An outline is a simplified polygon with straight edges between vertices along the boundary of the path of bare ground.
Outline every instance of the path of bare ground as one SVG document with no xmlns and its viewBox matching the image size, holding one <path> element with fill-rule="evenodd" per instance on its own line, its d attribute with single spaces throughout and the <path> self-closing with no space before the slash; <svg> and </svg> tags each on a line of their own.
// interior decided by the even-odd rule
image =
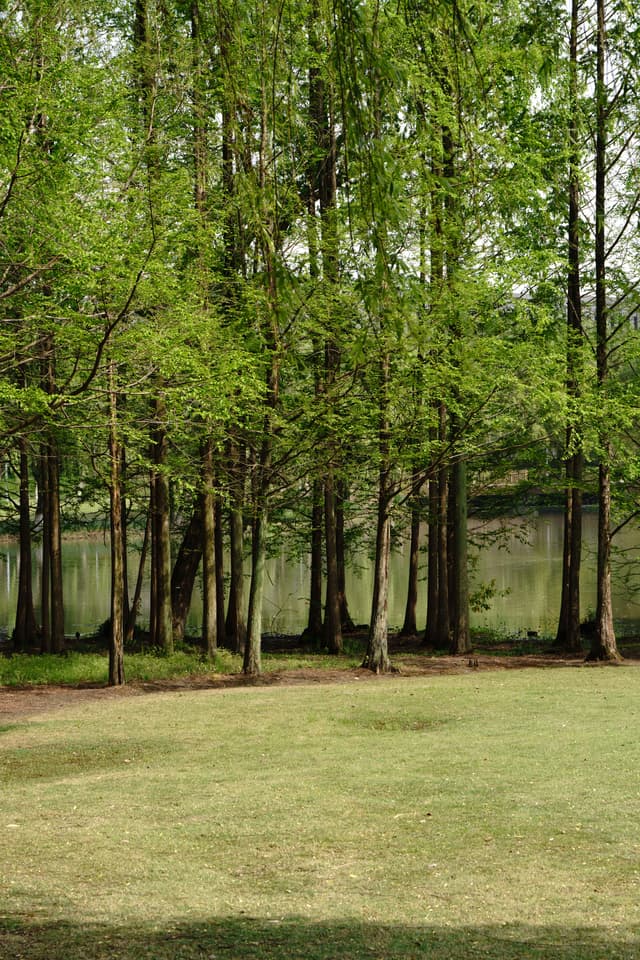
<svg viewBox="0 0 640 960">
<path fill-rule="evenodd" d="M 133 682 L 120 687 L 85 685 L 72 686 L 52 685 L 17 688 L 0 686 L 0 720 L 11 720 L 28 717 L 89 701 L 109 701 L 117 698 L 148 695 L 158 692 L 215 689 L 228 689 L 233 687 L 364 682 L 384 682 L 387 678 L 421 677 L 489 671 L 531 668 L 560 668 L 567 667 L 591 669 L 601 666 L 619 666 L 614 665 L 586 663 L 582 657 L 564 657 L 549 653 L 504 656 L 475 653 L 469 656 L 428 656 L 414 644 L 404 643 L 392 650 L 394 672 L 377 676 L 368 670 L 360 668 L 351 669 L 309 668 L 268 672 L 257 678 L 248 678 L 238 674 L 224 675 L 220 674 L 210 677 L 190 677 L 150 682 Z M 623 666 L 640 667 L 640 651 L 633 647 L 623 662 Z"/>
</svg>

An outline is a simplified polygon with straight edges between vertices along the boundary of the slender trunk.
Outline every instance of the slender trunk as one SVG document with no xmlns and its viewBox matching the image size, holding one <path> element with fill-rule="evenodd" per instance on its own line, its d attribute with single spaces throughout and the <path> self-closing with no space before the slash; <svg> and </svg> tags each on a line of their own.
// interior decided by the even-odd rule
<svg viewBox="0 0 640 960">
<path fill-rule="evenodd" d="M 261 251 L 266 281 L 265 291 L 268 317 L 263 331 L 269 359 L 267 379 L 266 405 L 259 459 L 254 474 L 257 494 L 254 500 L 254 514 L 252 546 L 252 572 L 249 601 L 247 639 L 244 658 L 243 671 L 246 675 L 258 675 L 261 671 L 261 641 L 267 534 L 274 438 L 274 414 L 279 404 L 280 376 L 280 342 L 278 312 L 278 293 L 275 251 L 278 247 L 277 236 L 277 212 L 269 208 L 263 211 L 264 215 L 263 223 L 265 230 L 270 229 L 270 236 L 264 235 Z M 274 169 L 274 159 L 270 152 L 268 100 L 263 76 L 261 90 L 261 131 L 259 157 L 259 184 L 266 197 L 267 169 Z"/>
<path fill-rule="evenodd" d="M 378 504 L 376 546 L 374 572 L 374 584 L 368 644 L 363 666 L 377 673 L 389 671 L 390 667 L 388 652 L 388 609 L 390 541 L 391 527 L 389 513 L 390 496 L 389 491 L 389 474 L 390 470 L 389 447 L 388 397 L 390 368 L 390 355 L 385 352 L 380 363 L 380 412 L 379 445 L 380 464 L 378 486 Z"/>
<path fill-rule="evenodd" d="M 449 645 L 448 561 L 447 554 L 447 472 L 444 464 L 434 465 L 429 484 L 429 550 L 427 626 L 425 633 L 425 644 L 431 649 L 441 649 Z M 431 181 L 429 227 L 429 262 L 430 266 L 429 285 L 430 312 L 434 323 L 439 322 L 439 310 L 443 299 L 445 275 L 444 240 L 443 236 L 444 206 L 441 183 L 443 175 L 442 129 L 436 120 L 437 135 L 433 139 L 433 149 L 430 166 Z M 444 445 L 446 436 L 446 404 L 435 394 L 430 401 L 434 416 L 434 423 L 430 430 L 430 439 L 435 446 Z"/>
<path fill-rule="evenodd" d="M 110 478 L 109 482 L 110 512 L 111 590 L 110 615 L 111 627 L 109 653 L 109 686 L 119 686 L 125 683 L 124 666 L 124 551 L 120 468 L 121 464 L 121 451 L 117 426 L 117 397 L 115 387 L 115 366 L 112 362 L 109 366 L 109 440 Z"/>
<path fill-rule="evenodd" d="M 606 44 L 604 0 L 597 0 L 597 69 L 596 92 L 596 189 L 595 205 L 596 217 L 595 242 L 596 296 L 596 357 L 598 388 L 604 402 L 608 384 L 608 316 L 606 290 L 606 246 L 605 227 L 607 123 L 608 101 L 605 80 L 605 66 Z M 611 445 L 605 424 L 600 433 L 600 454 L 598 504 L 599 508 L 597 569 L 597 599 L 595 633 L 588 656 L 590 660 L 621 660 L 617 647 L 613 622 L 611 587 L 610 544 L 611 491 L 610 478 Z"/>
<path fill-rule="evenodd" d="M 438 569 L 439 547 L 438 500 L 438 481 L 431 477 L 428 487 L 429 509 L 428 532 L 428 560 L 427 583 L 427 614 L 424 643 L 428 649 L 435 649 L 437 645 L 438 603 L 439 574 Z"/>
<path fill-rule="evenodd" d="M 578 90 L 577 81 L 579 0 L 572 0 L 571 14 L 569 80 L 569 119 L 568 128 L 570 149 L 569 168 L 567 319 L 567 395 L 571 401 L 577 401 L 580 395 L 581 350 L 583 337 L 580 274 L 580 174 L 579 163 Z M 565 469 L 565 496 L 561 604 L 555 646 L 570 652 L 581 652 L 580 623 L 580 580 L 582 529 L 582 490 L 583 457 L 580 447 L 579 431 L 575 430 L 575 411 L 567 425 L 566 438 L 567 457 Z"/>
<path fill-rule="evenodd" d="M 42 507 L 42 558 L 41 581 L 41 648 L 43 653 L 52 653 L 51 634 L 51 615 L 50 604 L 51 582 L 51 531 L 49 485 L 48 454 L 48 443 L 44 442 L 41 447 L 40 461 L 41 467 L 41 482 L 40 487 Z"/>
<path fill-rule="evenodd" d="M 379 494 L 375 561 L 374 570 L 374 585 L 371 618 L 367 649 L 363 663 L 364 667 L 376 673 L 386 672 L 391 668 L 388 653 L 388 605 L 389 583 L 390 531 L 391 526 L 385 492 L 382 488 Z"/>
<path fill-rule="evenodd" d="M 222 517 L 222 500 L 220 496 L 216 496 L 214 506 L 214 535 L 215 559 L 216 618 L 217 646 L 224 646 L 226 642 L 225 617 L 224 567 L 224 551 Z"/>
<path fill-rule="evenodd" d="M 177 553 L 171 578 L 172 631 L 175 640 L 182 641 L 185 635 L 186 621 L 190 608 L 193 590 L 199 566 L 202 558 L 203 542 L 203 528 L 204 524 L 201 498 L 198 498 L 194 506 L 190 520 L 185 531 Z"/>
<path fill-rule="evenodd" d="M 417 613 L 420 543 L 420 530 L 421 516 L 419 483 L 416 470 L 414 471 L 411 507 L 411 524 L 409 558 L 408 581 L 404 620 L 399 636 L 412 638 L 417 636 Z"/>
<path fill-rule="evenodd" d="M 31 515 L 29 489 L 29 462 L 26 438 L 20 437 L 19 442 L 19 454 L 20 458 L 19 479 L 19 577 L 15 626 L 13 634 L 13 645 L 18 650 L 27 650 L 35 645 L 37 631 L 33 597 L 32 578 L 32 556 Z"/>
<path fill-rule="evenodd" d="M 313 172 L 314 196 L 318 198 L 320 214 L 320 240 L 323 286 L 326 296 L 330 296 L 339 279 L 338 260 L 338 242 L 335 219 L 336 187 L 336 141 L 332 110 L 332 93 L 322 72 L 315 65 L 309 73 L 309 97 L 310 117 L 317 160 Z M 343 650 L 338 551 L 337 510 L 338 484 L 336 475 L 337 443 L 331 438 L 327 452 L 328 462 L 325 473 L 324 508 L 325 530 L 326 576 L 325 611 L 323 631 L 325 644 L 330 653 L 338 654 Z M 340 355 L 335 338 L 332 333 L 325 337 L 323 382 L 320 388 L 329 411 L 334 401 L 332 395 L 340 363 Z M 315 51 L 320 58 L 324 30 L 319 3 L 314 0 L 311 11 L 312 25 L 310 32 Z"/>
<path fill-rule="evenodd" d="M 467 465 L 463 459 L 459 459 L 454 462 L 452 470 L 452 478 L 454 510 L 452 518 L 454 551 L 451 560 L 453 574 L 453 595 L 450 652 L 454 655 L 466 654 L 471 648 L 469 625 L 468 585 L 467 530 Z"/>
<path fill-rule="evenodd" d="M 449 518 L 448 471 L 445 466 L 441 466 L 438 471 L 438 559 L 437 563 L 438 577 L 438 598 L 436 644 L 437 648 L 449 648 L 451 633 L 450 625 L 449 574 L 448 538 Z M 441 441 L 446 433 L 446 410 L 444 404 L 440 404 L 439 410 L 440 422 L 440 435 Z"/>
<path fill-rule="evenodd" d="M 208 439 L 204 445 L 202 460 L 203 464 L 203 478 L 202 511 L 203 518 L 202 533 L 203 585 L 203 639 L 206 645 L 208 658 L 213 661 L 217 653 L 217 605 L 216 582 L 215 541 L 215 505 L 213 445 Z"/>
<path fill-rule="evenodd" d="M 60 471 L 58 450 L 56 441 L 53 437 L 49 443 L 48 451 L 50 544 L 51 622 L 51 647 L 53 653 L 61 653 L 64 648 L 64 613 L 62 559 L 62 538 L 60 503 Z"/>
<path fill-rule="evenodd" d="M 337 486 L 336 511 L 336 550 L 338 585 L 338 599 L 340 611 L 341 632 L 350 632 L 354 630 L 355 626 L 349 612 L 346 591 L 346 559 L 345 536 L 345 505 L 348 500 L 348 490 L 344 479 L 339 479 Z"/>
<path fill-rule="evenodd" d="M 323 633 L 322 612 L 322 552 L 323 548 L 322 527 L 323 521 L 322 482 L 316 477 L 313 481 L 311 527 L 311 557 L 309 613 L 306 634 L 313 643 L 319 642 L 322 638 Z"/>
<path fill-rule="evenodd" d="M 230 551 L 230 577 L 226 631 L 227 640 L 233 650 L 240 654 L 244 653 L 246 638 L 246 623 L 244 609 L 244 522 L 243 514 L 244 498 L 244 473 L 240 452 L 236 444 L 232 442 L 229 445 L 230 508 L 229 517 Z"/>
<path fill-rule="evenodd" d="M 131 606 L 129 588 L 128 543 L 128 516 L 126 494 L 126 490 L 127 486 L 126 482 L 127 464 L 125 447 L 121 443 L 120 481 L 120 493 L 122 508 L 122 529 L 123 551 L 123 599 L 125 632 L 126 634 L 126 626 L 130 618 Z"/>
<path fill-rule="evenodd" d="M 153 437 L 153 453 L 154 473 L 153 477 L 154 497 L 154 515 L 152 527 L 152 558 L 156 565 L 153 579 L 156 585 L 155 634 L 152 638 L 152 643 L 167 654 L 173 653 L 173 639 L 171 597 L 170 501 L 168 477 L 166 471 L 168 448 L 168 440 L 165 426 L 166 420 L 165 400 L 160 389 L 154 400 L 155 427 Z"/>
<path fill-rule="evenodd" d="M 261 654 L 262 610 L 263 606 L 266 556 L 266 537 L 267 513 L 263 506 L 255 520 L 253 528 L 252 557 L 252 566 L 247 627 L 247 637 L 244 654 L 243 671 L 246 675 L 259 675 L 261 671 Z"/>
<path fill-rule="evenodd" d="M 336 506 L 335 479 L 333 466 L 329 465 L 326 472 L 324 489 L 325 539 L 326 561 L 326 583 L 324 629 L 324 643 L 331 654 L 340 654 L 343 648 L 338 583 L 338 570 L 336 544 Z"/>
<path fill-rule="evenodd" d="M 599 660 L 618 661 L 622 659 L 617 647 L 613 623 L 610 560 L 611 539 L 610 534 L 611 501 L 610 482 L 610 473 L 608 463 L 602 462 L 599 469 L 599 507 L 597 573 L 597 601 L 595 631 L 593 641 L 588 656 L 588 660 Z M 606 449 L 604 453 L 605 458 L 611 450 Z"/>
<path fill-rule="evenodd" d="M 133 598 L 128 610 L 125 633 L 125 644 L 130 643 L 133 638 L 137 616 L 139 612 L 144 581 L 144 572 L 151 534 L 151 510 L 149 509 L 147 516 L 144 535 L 141 550 Z"/>
<path fill-rule="evenodd" d="M 569 603 L 566 644 L 571 652 L 582 652 L 582 644 L 580 630 L 580 579 L 582 548 L 582 515 L 583 497 L 581 484 L 583 479 L 584 457 L 583 452 L 577 451 L 573 458 L 573 471 L 572 476 L 573 482 L 571 520 L 571 549 L 569 565 Z"/>
<path fill-rule="evenodd" d="M 156 503 L 157 491 L 155 478 L 153 470 L 150 475 L 149 488 L 149 499 L 150 565 L 149 608 L 149 637 L 151 645 L 155 646 L 157 642 L 158 602 L 158 548 L 157 509 Z"/>
</svg>

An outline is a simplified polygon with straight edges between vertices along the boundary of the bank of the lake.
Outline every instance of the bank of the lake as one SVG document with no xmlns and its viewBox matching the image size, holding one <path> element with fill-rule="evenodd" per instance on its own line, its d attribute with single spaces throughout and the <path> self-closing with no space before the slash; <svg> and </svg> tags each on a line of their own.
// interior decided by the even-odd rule
<svg viewBox="0 0 640 960">
<path fill-rule="evenodd" d="M 541 513 L 530 518 L 470 522 L 472 592 L 493 583 L 488 609 L 471 611 L 472 626 L 517 636 L 533 630 L 541 634 L 553 633 L 558 615 L 562 545 L 562 517 L 556 513 Z M 108 618 L 110 581 L 109 543 L 102 535 L 73 535 L 65 538 L 63 549 L 66 634 L 92 633 Z M 306 626 L 309 582 L 308 559 L 292 560 L 284 554 L 269 561 L 263 619 L 265 633 L 299 634 Z M 347 574 L 347 593 L 351 615 L 358 624 L 368 622 L 372 588 L 372 565 L 368 555 L 352 558 Z M 18 558 L 17 543 L 5 542 L 0 550 L 0 630 L 11 631 L 14 622 L 17 593 Z M 636 631 L 640 617 L 640 593 L 626 584 L 621 569 L 614 564 L 614 611 L 621 633 Z M 389 622 L 392 627 L 402 624 L 406 594 L 407 572 L 407 545 L 400 537 L 391 561 L 391 587 L 389 601 Z M 582 574 L 582 615 L 586 618 L 595 607 L 595 548 L 598 522 L 594 513 L 584 517 L 584 562 Z M 196 634 L 201 626 L 200 594 L 197 582 L 187 629 Z M 624 530 L 618 546 L 632 552 L 637 546 L 636 532 L 631 528 Z M 34 569 L 35 597 L 40 596 L 41 552 L 36 547 Z M 418 622 L 423 624 L 426 613 L 424 556 Z M 144 595 L 140 619 L 143 624 L 148 616 L 147 599 Z M 130 571 L 136 568 L 138 555 L 134 548 L 131 555 Z"/>
</svg>

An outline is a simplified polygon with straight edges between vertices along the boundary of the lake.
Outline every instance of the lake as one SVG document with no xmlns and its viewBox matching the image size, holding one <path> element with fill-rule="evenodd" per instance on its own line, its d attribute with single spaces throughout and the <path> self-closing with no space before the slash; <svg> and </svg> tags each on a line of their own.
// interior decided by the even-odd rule
<svg viewBox="0 0 640 960">
<path fill-rule="evenodd" d="M 562 545 L 562 519 L 559 514 L 540 514 L 528 520 L 510 518 L 501 541 L 472 551 L 472 591 L 477 584 L 495 582 L 495 592 L 488 611 L 471 612 L 471 626 L 484 626 L 520 636 L 530 630 L 554 634 L 559 606 Z M 109 616 L 109 544 L 102 537 L 70 537 L 63 542 L 66 634 L 90 633 Z M 307 560 L 292 561 L 283 556 L 269 561 L 263 619 L 264 632 L 298 633 L 306 626 L 309 572 Z M 0 546 L 0 629 L 12 631 L 15 618 L 18 567 L 16 543 Z M 347 573 L 347 595 L 351 615 L 356 623 L 368 622 L 372 583 L 372 563 L 365 555 Z M 595 549 L 598 517 L 588 513 L 584 518 L 584 560 L 581 585 L 583 618 L 595 609 Z M 408 543 L 392 555 L 389 624 L 398 627 L 403 623 L 406 592 Z M 640 624 L 640 590 L 625 586 L 621 572 L 614 575 L 614 612 L 621 633 Z M 482 537 L 495 536 L 501 524 L 495 520 L 485 524 L 470 520 L 470 540 L 475 544 Z M 187 630 L 197 632 L 201 624 L 199 591 L 195 592 Z M 638 543 L 638 532 L 628 527 L 619 546 L 634 549 Z M 426 614 L 426 582 L 422 581 L 418 624 L 423 627 Z M 34 578 L 37 599 L 39 594 L 40 556 L 36 550 Z M 140 621 L 149 618 L 145 597 Z M 137 559 L 132 553 L 131 570 L 135 570 Z"/>
</svg>

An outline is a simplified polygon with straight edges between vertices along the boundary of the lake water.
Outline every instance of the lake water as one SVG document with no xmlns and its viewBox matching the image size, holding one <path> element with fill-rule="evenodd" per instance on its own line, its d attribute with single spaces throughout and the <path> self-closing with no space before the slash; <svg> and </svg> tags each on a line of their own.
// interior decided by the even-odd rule
<svg viewBox="0 0 640 960">
<path fill-rule="evenodd" d="M 515 635 L 534 630 L 544 633 L 554 633 L 559 607 L 562 542 L 562 517 L 556 514 L 541 514 L 528 521 L 510 520 L 500 543 L 472 550 L 472 589 L 482 583 L 495 582 L 495 592 L 488 611 L 472 612 L 471 625 L 496 628 Z M 110 585 L 109 546 L 102 538 L 73 538 L 63 543 L 66 634 L 89 633 L 108 618 Z M 309 572 L 306 560 L 291 561 L 282 556 L 268 563 L 266 596 L 263 613 L 264 632 L 299 633 L 306 625 Z M 11 630 L 14 624 L 18 573 L 17 544 L 5 544 L 0 549 L 0 629 Z M 372 564 L 365 555 L 347 574 L 347 595 L 351 615 L 356 623 L 366 623 L 369 619 L 372 584 Z M 585 553 L 581 585 L 583 617 L 595 609 L 595 547 L 597 531 L 597 516 L 587 514 L 584 519 Z M 389 619 L 390 626 L 400 626 L 403 620 L 406 594 L 408 545 L 404 544 L 392 556 Z M 614 612 L 620 630 L 640 624 L 640 590 L 625 586 L 621 572 L 614 575 Z M 473 519 L 470 523 L 470 537 L 474 543 L 483 536 L 496 534 L 500 526 L 497 520 L 483 526 Z M 195 594 L 187 628 L 194 633 L 201 625 L 199 589 Z M 625 538 L 620 545 L 633 550 L 640 539 L 637 532 L 629 528 L 624 531 Z M 426 582 L 422 579 L 418 624 L 423 627 L 426 614 Z M 36 555 L 34 582 L 37 599 L 39 595 L 40 556 Z M 141 617 L 142 623 L 149 617 L 145 597 Z M 131 570 L 135 569 L 137 558 L 132 554 Z"/>
</svg>

